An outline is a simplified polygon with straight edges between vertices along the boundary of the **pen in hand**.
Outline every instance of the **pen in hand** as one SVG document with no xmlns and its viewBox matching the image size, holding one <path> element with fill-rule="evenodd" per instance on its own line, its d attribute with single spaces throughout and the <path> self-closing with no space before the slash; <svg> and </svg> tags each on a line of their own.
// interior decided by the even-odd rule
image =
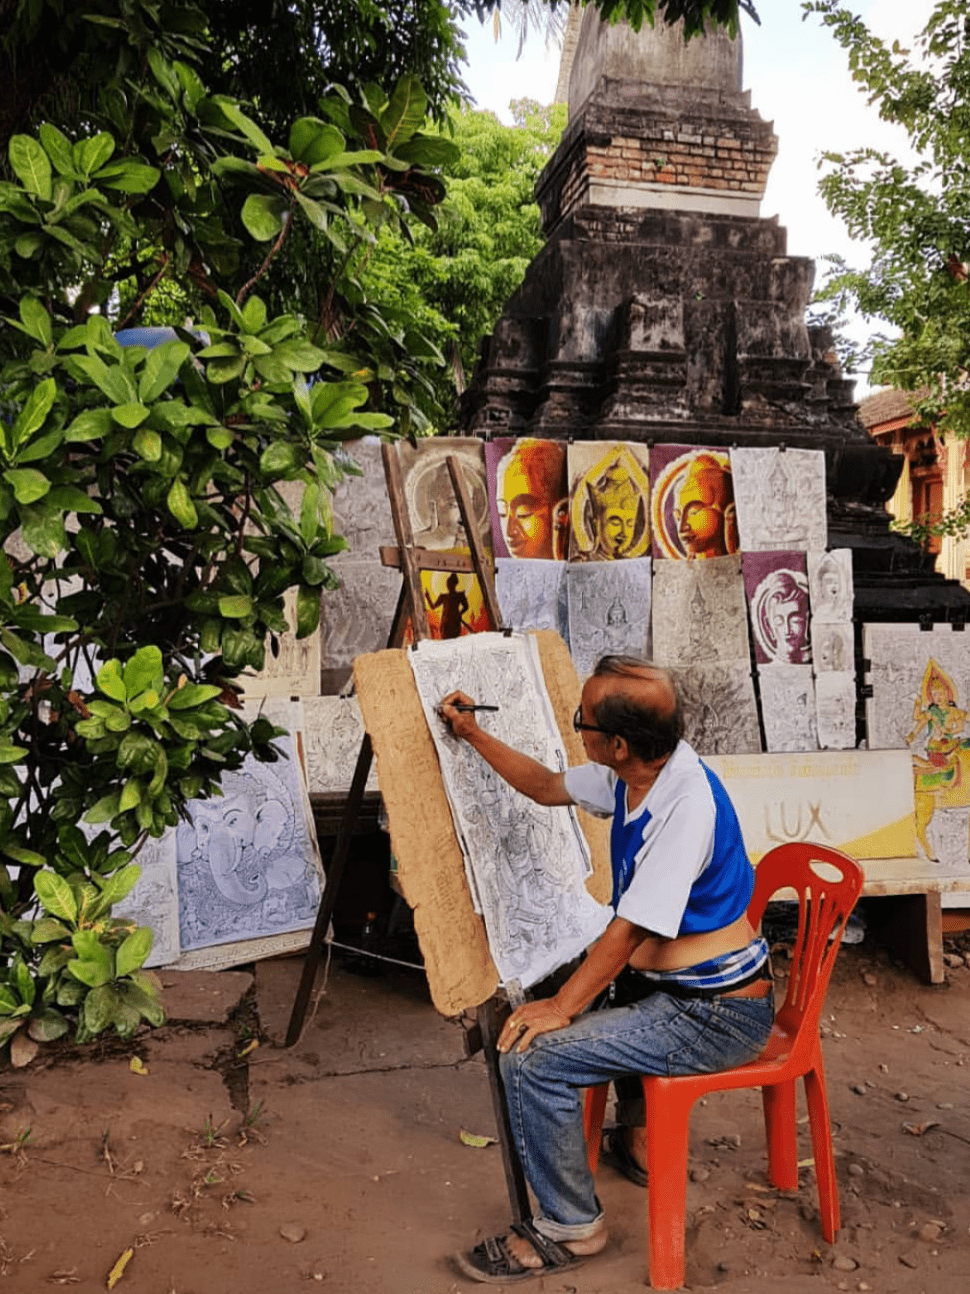
<svg viewBox="0 0 970 1294">
<path fill-rule="evenodd" d="M 496 712 L 500 709 L 497 705 L 479 704 L 471 704 L 455 703 L 452 708 L 462 713 L 479 712 Z"/>
</svg>

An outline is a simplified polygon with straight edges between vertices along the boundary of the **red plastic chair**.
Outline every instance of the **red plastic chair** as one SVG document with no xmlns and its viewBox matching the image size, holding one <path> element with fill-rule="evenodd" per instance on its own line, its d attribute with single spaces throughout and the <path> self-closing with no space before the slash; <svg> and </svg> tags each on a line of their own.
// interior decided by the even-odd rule
<svg viewBox="0 0 970 1294">
<path fill-rule="evenodd" d="M 795 1191 L 798 1185 L 796 1130 L 796 1078 L 804 1079 L 819 1196 L 822 1232 L 827 1243 L 835 1240 L 840 1218 L 819 1028 L 824 996 L 848 918 L 863 887 L 864 875 L 857 863 L 839 851 L 810 843 L 790 843 L 768 852 L 757 866 L 754 892 L 747 914 L 756 929 L 771 896 L 783 888 L 796 890 L 799 907 L 798 930 L 785 1002 L 778 1011 L 769 1044 L 757 1061 L 720 1073 L 673 1077 L 642 1077 L 646 1107 L 650 1284 L 654 1289 L 671 1290 L 683 1285 L 689 1121 L 693 1102 L 713 1091 L 761 1086 L 767 1139 L 769 1181 L 778 1188 Z M 586 1100 L 585 1125 L 590 1167 L 595 1172 L 599 1155 L 608 1084 L 589 1089 Z"/>
</svg>

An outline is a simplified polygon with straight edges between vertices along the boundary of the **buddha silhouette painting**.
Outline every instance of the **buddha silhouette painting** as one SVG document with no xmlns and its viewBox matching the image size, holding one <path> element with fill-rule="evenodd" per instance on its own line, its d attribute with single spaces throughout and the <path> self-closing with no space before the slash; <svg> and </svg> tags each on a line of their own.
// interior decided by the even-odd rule
<svg viewBox="0 0 970 1294">
<path fill-rule="evenodd" d="M 573 481 L 571 512 L 572 561 L 609 561 L 643 556 L 648 550 L 650 539 L 648 514 L 649 480 L 644 469 L 629 450 L 621 445 Z"/>
<path fill-rule="evenodd" d="M 652 507 L 655 555 L 692 560 L 702 560 L 736 554 L 740 547 L 734 498 L 733 479 L 728 455 L 714 450 L 694 450 L 683 454 L 669 463 L 655 478 Z"/>
<path fill-rule="evenodd" d="M 758 586 L 752 602 L 752 615 L 756 644 L 766 663 L 804 664 L 812 661 L 808 631 L 810 618 L 807 578 L 801 572 L 779 569 L 770 573 Z"/>
<path fill-rule="evenodd" d="M 565 446 L 548 441 L 528 438 L 515 442 L 513 448 L 497 464 L 495 505 L 503 540 L 512 558 L 565 560 L 568 544 L 568 508 Z"/>
</svg>

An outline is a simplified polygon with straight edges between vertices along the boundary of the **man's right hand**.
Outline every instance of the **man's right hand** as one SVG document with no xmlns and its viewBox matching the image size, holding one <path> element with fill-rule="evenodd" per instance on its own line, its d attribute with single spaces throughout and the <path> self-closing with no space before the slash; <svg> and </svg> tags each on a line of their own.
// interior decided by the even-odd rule
<svg viewBox="0 0 970 1294">
<path fill-rule="evenodd" d="M 454 691 L 441 700 L 438 706 L 438 712 L 442 719 L 447 723 L 452 734 L 458 738 L 467 740 L 478 728 L 474 712 L 460 710 L 454 707 L 458 705 L 471 706 L 475 704 L 474 700 L 468 695 L 460 691 Z"/>
</svg>

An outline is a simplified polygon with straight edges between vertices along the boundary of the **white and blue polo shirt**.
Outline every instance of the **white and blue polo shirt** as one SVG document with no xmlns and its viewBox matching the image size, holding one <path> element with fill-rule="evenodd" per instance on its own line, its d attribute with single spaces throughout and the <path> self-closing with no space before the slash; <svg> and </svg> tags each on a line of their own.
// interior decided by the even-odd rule
<svg viewBox="0 0 970 1294">
<path fill-rule="evenodd" d="M 617 915 L 651 932 L 667 938 L 721 929 L 745 914 L 753 891 L 754 872 L 746 853 L 737 816 L 721 782 L 685 741 L 681 741 L 640 804 L 629 806 L 626 786 L 609 767 L 593 763 L 566 770 L 565 789 L 576 804 L 599 817 L 612 816 L 611 851 L 614 879 L 613 906 Z"/>
</svg>

